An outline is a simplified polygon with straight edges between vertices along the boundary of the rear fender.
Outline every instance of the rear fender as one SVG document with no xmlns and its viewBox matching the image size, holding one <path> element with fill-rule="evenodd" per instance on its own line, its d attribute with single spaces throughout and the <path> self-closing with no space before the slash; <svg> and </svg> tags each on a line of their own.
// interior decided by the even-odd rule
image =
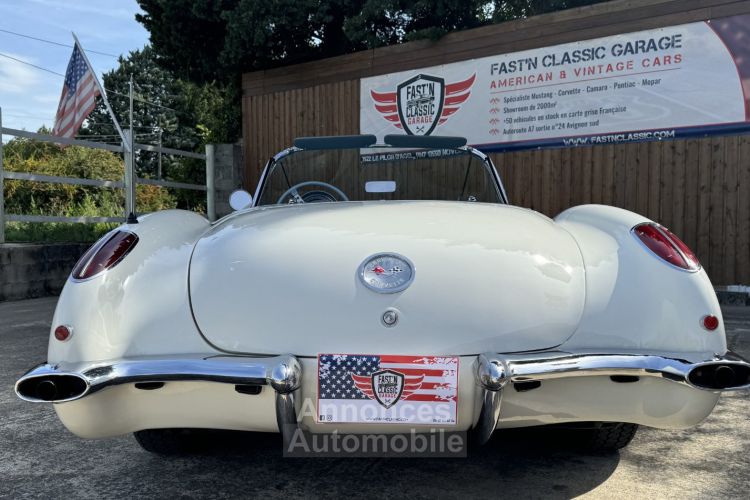
<svg viewBox="0 0 750 500">
<path fill-rule="evenodd" d="M 202 339 L 192 319 L 187 290 L 189 259 L 196 239 L 211 226 L 206 219 L 194 213 L 180 210 L 168 210 L 140 217 L 139 224 L 127 224 L 120 227 L 139 235 L 139 241 L 133 249 L 119 264 L 99 275 L 84 281 L 78 281 L 69 277 L 59 298 L 52 325 L 52 331 L 58 325 L 68 325 L 74 330 L 69 340 L 60 343 L 50 334 L 48 357 L 49 363 L 93 361 L 166 353 L 174 354 L 209 352 L 213 351 Z"/>
<path fill-rule="evenodd" d="M 654 350 L 677 353 L 691 353 L 709 359 L 714 353 L 723 354 L 727 349 L 723 321 L 717 329 L 710 332 L 702 328 L 700 321 L 704 315 L 711 314 L 721 318 L 721 311 L 713 288 L 705 271 L 689 272 L 671 266 L 647 250 L 630 230 L 638 224 L 651 221 L 643 216 L 618 208 L 599 205 L 585 205 L 568 209 L 557 216 L 554 221 L 573 235 L 582 253 L 586 274 L 586 294 L 584 312 L 577 330 L 561 349 L 629 348 L 635 350 Z"/>
</svg>

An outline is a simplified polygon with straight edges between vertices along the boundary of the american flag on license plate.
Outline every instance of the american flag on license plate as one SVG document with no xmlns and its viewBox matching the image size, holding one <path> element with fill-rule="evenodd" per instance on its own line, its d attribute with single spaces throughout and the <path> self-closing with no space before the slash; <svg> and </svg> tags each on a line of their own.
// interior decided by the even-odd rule
<svg viewBox="0 0 750 500">
<path fill-rule="evenodd" d="M 94 108 L 96 97 L 100 94 L 94 73 L 87 63 L 77 44 L 75 44 L 67 69 L 62 92 L 56 116 L 52 134 L 60 137 L 71 138 L 75 136 L 84 121 Z"/>
<path fill-rule="evenodd" d="M 322 354 L 318 358 L 319 393 L 318 398 L 318 421 L 326 423 L 398 423 L 451 425 L 456 423 L 459 357 L 440 356 Z"/>
</svg>

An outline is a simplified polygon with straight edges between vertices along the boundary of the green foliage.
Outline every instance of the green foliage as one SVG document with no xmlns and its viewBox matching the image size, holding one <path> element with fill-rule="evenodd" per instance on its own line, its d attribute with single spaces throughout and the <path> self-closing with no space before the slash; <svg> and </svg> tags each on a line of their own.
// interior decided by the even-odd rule
<svg viewBox="0 0 750 500">
<path fill-rule="evenodd" d="M 129 82 L 132 74 L 135 94 L 133 120 L 137 142 L 196 152 L 204 152 L 205 144 L 233 142 L 240 136 L 241 122 L 238 86 L 213 83 L 197 84 L 179 79 L 171 72 L 161 67 L 153 50 L 147 46 L 140 50 L 133 51 L 125 58 L 119 58 L 119 66 L 103 75 L 103 84 L 108 93 L 110 104 L 122 127 L 129 128 Z M 162 155 L 160 169 L 159 154 L 140 150 L 136 156 L 136 172 L 140 177 L 158 178 L 161 171 L 161 178 L 182 182 L 200 184 L 205 184 L 205 165 L 203 161 L 176 156 Z M 96 107 L 80 134 L 95 139 L 108 138 L 116 143 L 114 126 L 103 100 L 99 98 Z M 173 194 L 180 208 L 199 211 L 205 204 L 205 196 L 201 192 L 174 189 Z"/>
<path fill-rule="evenodd" d="M 108 93 L 109 102 L 123 129 L 129 128 L 129 82 L 132 74 L 135 96 L 133 122 L 136 142 L 153 144 L 157 144 L 162 130 L 162 143 L 165 147 L 193 151 L 197 150 L 201 142 L 201 138 L 196 132 L 193 116 L 181 109 L 183 103 L 182 92 L 183 84 L 175 79 L 171 73 L 163 69 L 157 64 L 152 50 L 148 46 L 143 49 L 130 52 L 127 58 L 119 57 L 119 66 L 103 75 L 103 84 Z M 112 136 L 117 133 L 112 120 L 101 98 L 98 98 L 96 106 L 79 135 L 97 137 L 111 137 L 114 142 L 120 141 Z M 139 176 L 147 176 L 156 177 L 158 168 L 158 158 L 155 154 L 139 152 L 136 161 L 136 170 Z M 167 169 L 178 161 L 167 157 L 162 160 L 163 166 Z M 156 105 L 144 103 L 146 99 Z"/>
<path fill-rule="evenodd" d="M 344 26 L 344 30 L 348 38 L 363 44 L 366 48 L 371 48 L 420 39 L 438 39 L 450 31 L 473 28 L 486 24 L 490 21 L 491 3 L 480 0 L 461 1 L 447 0 L 422 0 L 414 1 L 384 0 L 375 1 L 371 0 L 364 3 L 362 11 L 347 19 Z"/>
<path fill-rule="evenodd" d="M 174 104 L 185 112 L 190 114 L 202 147 L 206 144 L 233 143 L 241 136 L 241 112 L 239 104 L 242 93 L 238 85 L 221 85 L 215 82 L 207 83 L 200 85 L 178 79 L 179 87 L 180 102 Z"/>
<path fill-rule="evenodd" d="M 107 232 L 114 228 L 118 224 L 97 224 L 37 223 L 28 223 L 8 222 L 6 226 L 6 241 L 11 242 L 38 243 L 63 242 L 94 242 Z"/>
<path fill-rule="evenodd" d="M 11 214 L 62 216 L 88 216 L 121 217 L 124 210 L 124 197 L 122 189 L 114 189 L 7 179 L 4 190 L 6 211 Z M 119 181 L 123 176 L 123 160 L 109 151 L 73 146 L 62 148 L 52 144 L 19 138 L 11 140 L 4 148 L 4 166 L 7 171 L 32 173 L 57 176 Z M 113 224 L 99 224 L 89 225 L 49 223 L 45 224 L 19 223 L 8 223 L 6 238 L 10 241 L 91 241 L 111 228 Z M 141 184 L 137 189 L 138 212 L 150 212 L 176 207 L 176 200 L 165 188 Z"/>
<path fill-rule="evenodd" d="M 492 16 L 492 22 L 496 23 L 515 19 L 524 18 L 556 11 L 599 3 L 606 0 L 525 0 L 521 1 L 495 1 Z"/>
<path fill-rule="evenodd" d="M 145 14 L 135 16 L 149 32 L 152 45 L 161 65 L 184 79 L 196 82 L 234 81 L 241 72 L 259 70 L 344 54 L 350 52 L 424 38 L 436 39 L 448 32 L 599 2 L 604 0 L 311 0 L 137 0 Z"/>
<path fill-rule="evenodd" d="M 449 32 L 599 2 L 604 0 L 262 0 L 138 0 L 143 12 L 135 17 L 150 32 L 151 47 L 130 55 L 133 64 L 122 64 L 118 75 L 105 76 L 105 84 L 127 94 L 126 78 L 133 71 L 137 81 L 152 79 L 162 85 L 150 85 L 148 89 L 170 106 L 181 111 L 185 115 L 170 116 L 162 111 L 164 123 L 185 123 L 197 130 L 200 141 L 235 142 L 241 135 L 240 97 L 240 73 L 294 64 L 417 39 L 437 39 Z M 144 120 L 137 123 L 152 126 L 160 120 Z M 189 134 L 183 138 L 191 145 L 197 138 Z"/>
</svg>

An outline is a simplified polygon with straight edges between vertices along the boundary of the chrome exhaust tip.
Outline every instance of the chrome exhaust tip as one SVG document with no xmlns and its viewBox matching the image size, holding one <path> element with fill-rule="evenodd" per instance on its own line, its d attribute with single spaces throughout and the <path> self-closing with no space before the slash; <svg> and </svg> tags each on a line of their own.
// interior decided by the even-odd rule
<svg viewBox="0 0 750 500">
<path fill-rule="evenodd" d="M 85 379 L 77 375 L 69 374 L 48 374 L 46 375 L 30 376 L 22 378 L 16 383 L 15 391 L 19 398 L 31 402 L 62 402 L 75 400 L 80 398 L 88 391 L 89 385 Z"/>
</svg>

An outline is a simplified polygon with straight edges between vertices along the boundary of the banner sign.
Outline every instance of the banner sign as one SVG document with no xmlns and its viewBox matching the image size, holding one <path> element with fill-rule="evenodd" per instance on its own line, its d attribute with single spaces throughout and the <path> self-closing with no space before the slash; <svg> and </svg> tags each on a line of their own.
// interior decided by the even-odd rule
<svg viewBox="0 0 750 500">
<path fill-rule="evenodd" d="M 570 146 L 651 140 L 750 130 L 750 42 L 750 14 L 625 34 L 366 78 L 360 84 L 360 131 L 381 137 L 386 134 L 441 135 L 465 136 L 472 145 L 486 151 L 496 151 L 545 146 Z"/>
</svg>

